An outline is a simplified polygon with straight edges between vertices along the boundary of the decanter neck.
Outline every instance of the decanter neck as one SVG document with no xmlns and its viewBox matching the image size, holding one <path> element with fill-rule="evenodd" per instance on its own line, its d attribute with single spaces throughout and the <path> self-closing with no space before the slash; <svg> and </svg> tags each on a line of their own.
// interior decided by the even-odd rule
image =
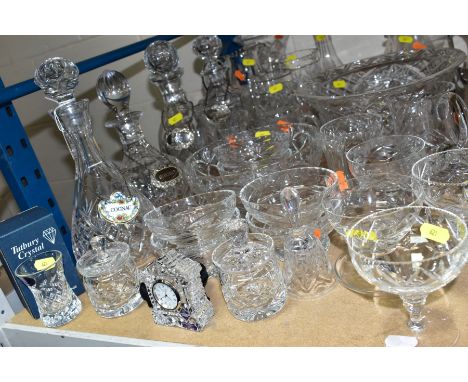
<svg viewBox="0 0 468 382">
<path fill-rule="evenodd" d="M 343 65 L 341 61 L 336 53 L 334 46 L 333 46 L 331 37 L 327 35 L 318 35 L 320 36 L 315 36 L 315 40 L 316 46 L 320 54 L 320 62 L 323 70 Z"/>
<path fill-rule="evenodd" d="M 136 144 L 145 142 L 145 138 L 140 124 L 140 120 L 143 113 L 138 111 L 137 111 L 119 115 L 116 119 L 106 122 L 105 126 L 109 128 L 114 128 L 118 131 L 119 137 L 123 146 L 124 150 L 129 146 Z"/>
<path fill-rule="evenodd" d="M 96 166 L 104 162 L 102 155 L 93 134 L 92 128 L 92 124 L 89 112 L 89 103 L 87 99 L 77 101 L 73 99 L 72 100 L 62 103 L 54 110 L 54 117 L 59 128 L 62 132 L 78 170 L 79 169 L 85 172 L 91 168 Z"/>
</svg>

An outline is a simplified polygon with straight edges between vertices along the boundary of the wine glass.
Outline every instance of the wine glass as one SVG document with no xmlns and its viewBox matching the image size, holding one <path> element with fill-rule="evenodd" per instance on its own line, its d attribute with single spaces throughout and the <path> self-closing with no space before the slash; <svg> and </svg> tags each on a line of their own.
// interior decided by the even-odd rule
<svg viewBox="0 0 468 382">
<path fill-rule="evenodd" d="M 413 189 L 428 205 L 448 210 L 468 221 L 468 148 L 444 151 L 426 156 L 415 163 L 412 168 Z"/>
<path fill-rule="evenodd" d="M 352 226 L 351 230 L 362 234 L 347 236 L 347 242 L 354 267 L 362 277 L 382 291 L 398 295 L 403 300 L 403 305 L 409 314 L 407 329 L 404 333 L 388 333 L 416 336 L 420 346 L 452 345 L 457 339 L 460 331 L 446 319 L 437 319 L 437 312 L 432 311 L 425 321 L 424 306 L 429 294 L 443 287 L 456 278 L 462 270 L 468 250 L 467 227 L 465 221 L 451 212 L 437 208 L 422 206 L 408 206 L 379 211 L 365 217 Z"/>
<path fill-rule="evenodd" d="M 346 157 L 351 173 L 356 177 L 362 175 L 386 172 L 405 174 L 410 175 L 412 165 L 419 159 L 426 155 L 424 139 L 416 136 L 406 135 L 391 135 L 374 138 L 353 147 L 346 153 Z"/>
<path fill-rule="evenodd" d="M 382 174 L 362 176 L 346 180 L 344 184 L 338 184 L 326 191 L 322 202 L 327 218 L 334 229 L 344 238 L 355 235 L 360 235 L 361 231 L 354 231 L 350 228 L 362 218 L 375 212 L 391 208 L 416 205 L 421 203 L 412 190 L 411 180 L 409 176 L 387 173 Z M 351 263 L 350 257 L 346 254 L 337 259 L 335 266 L 335 272 L 342 285 L 353 291 L 364 294 L 378 295 L 380 292 L 358 275 Z"/>
</svg>

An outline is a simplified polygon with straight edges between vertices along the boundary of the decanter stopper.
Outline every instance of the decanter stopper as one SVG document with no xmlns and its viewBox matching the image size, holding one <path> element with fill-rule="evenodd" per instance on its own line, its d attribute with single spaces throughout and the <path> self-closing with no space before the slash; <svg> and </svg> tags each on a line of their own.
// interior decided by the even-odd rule
<svg viewBox="0 0 468 382">
<path fill-rule="evenodd" d="M 147 69 L 151 74 L 153 79 L 157 81 L 166 77 L 171 73 L 180 70 L 178 67 L 179 63 L 179 59 L 176 48 L 170 43 L 166 41 L 155 41 L 146 48 L 144 55 L 144 62 Z"/>
<path fill-rule="evenodd" d="M 96 250 L 105 250 L 107 246 L 109 240 L 104 236 L 102 235 L 91 237 L 90 244 L 91 249 Z"/>
<path fill-rule="evenodd" d="M 246 246 L 248 242 L 248 225 L 245 219 L 233 219 L 229 224 L 225 236 L 227 240 L 233 240 L 233 248 L 238 249 Z"/>
<path fill-rule="evenodd" d="M 59 57 L 46 59 L 36 70 L 34 77 L 35 84 L 41 88 L 45 92 L 46 98 L 55 102 L 60 103 L 73 99 L 74 99 L 74 90 L 78 84 L 79 70 L 77 66 L 71 61 L 67 59 Z"/>
<path fill-rule="evenodd" d="M 292 227 L 295 227 L 299 219 L 299 211 L 301 199 L 299 194 L 294 187 L 286 187 L 281 190 L 280 196 L 280 202 L 282 206 L 283 210 L 288 217 L 290 221 Z"/>
<path fill-rule="evenodd" d="M 196 38 L 193 44 L 193 48 L 194 52 L 197 56 L 201 57 L 202 60 L 211 59 L 216 59 L 220 56 L 222 49 L 222 42 L 220 38 L 214 35 L 212 36 L 200 36 Z"/>
<path fill-rule="evenodd" d="M 123 116 L 129 112 L 129 103 L 131 91 L 131 88 L 125 76 L 120 72 L 113 70 L 105 70 L 98 78 L 96 86 L 96 89 L 99 100 L 102 102 L 118 116 L 116 117 Z"/>
</svg>

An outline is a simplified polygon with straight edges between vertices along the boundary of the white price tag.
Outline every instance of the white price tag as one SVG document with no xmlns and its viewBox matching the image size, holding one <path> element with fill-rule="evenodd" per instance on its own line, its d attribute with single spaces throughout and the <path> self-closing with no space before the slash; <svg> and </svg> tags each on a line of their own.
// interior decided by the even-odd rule
<svg viewBox="0 0 468 382">
<path fill-rule="evenodd" d="M 385 340 L 385 346 L 388 347 L 416 347 L 418 343 L 418 341 L 416 337 L 405 336 L 393 335 L 389 335 Z"/>
</svg>

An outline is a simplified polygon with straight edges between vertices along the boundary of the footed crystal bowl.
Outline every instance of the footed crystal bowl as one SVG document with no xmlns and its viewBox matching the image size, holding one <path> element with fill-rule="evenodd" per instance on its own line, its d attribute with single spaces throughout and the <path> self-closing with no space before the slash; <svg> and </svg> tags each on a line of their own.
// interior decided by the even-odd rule
<svg viewBox="0 0 468 382">
<path fill-rule="evenodd" d="M 228 229 L 228 224 L 233 218 L 237 218 L 239 213 L 236 207 L 236 196 L 233 190 L 221 190 L 187 197 L 159 207 L 144 216 L 144 221 L 153 235 L 152 243 L 155 248 L 163 253 L 171 249 L 183 249 L 186 254 L 193 259 L 202 263 L 207 267 L 209 273 L 212 269 L 211 253 L 213 249 L 224 240 L 224 234 Z"/>
<path fill-rule="evenodd" d="M 300 204 L 298 207 L 298 214 L 296 226 L 308 225 L 314 222 L 322 221 L 321 217 L 325 215 L 322 206 L 322 198 L 326 189 L 333 186 L 338 182 L 338 178 L 335 172 L 321 167 L 300 167 L 296 168 L 275 172 L 254 180 L 245 185 L 240 192 L 240 198 L 247 212 L 255 219 L 262 223 L 273 224 L 279 229 L 279 226 L 288 227 L 292 226 L 289 215 L 283 208 L 280 198 L 281 193 L 285 187 L 292 187 L 298 194 L 300 199 Z"/>
</svg>

